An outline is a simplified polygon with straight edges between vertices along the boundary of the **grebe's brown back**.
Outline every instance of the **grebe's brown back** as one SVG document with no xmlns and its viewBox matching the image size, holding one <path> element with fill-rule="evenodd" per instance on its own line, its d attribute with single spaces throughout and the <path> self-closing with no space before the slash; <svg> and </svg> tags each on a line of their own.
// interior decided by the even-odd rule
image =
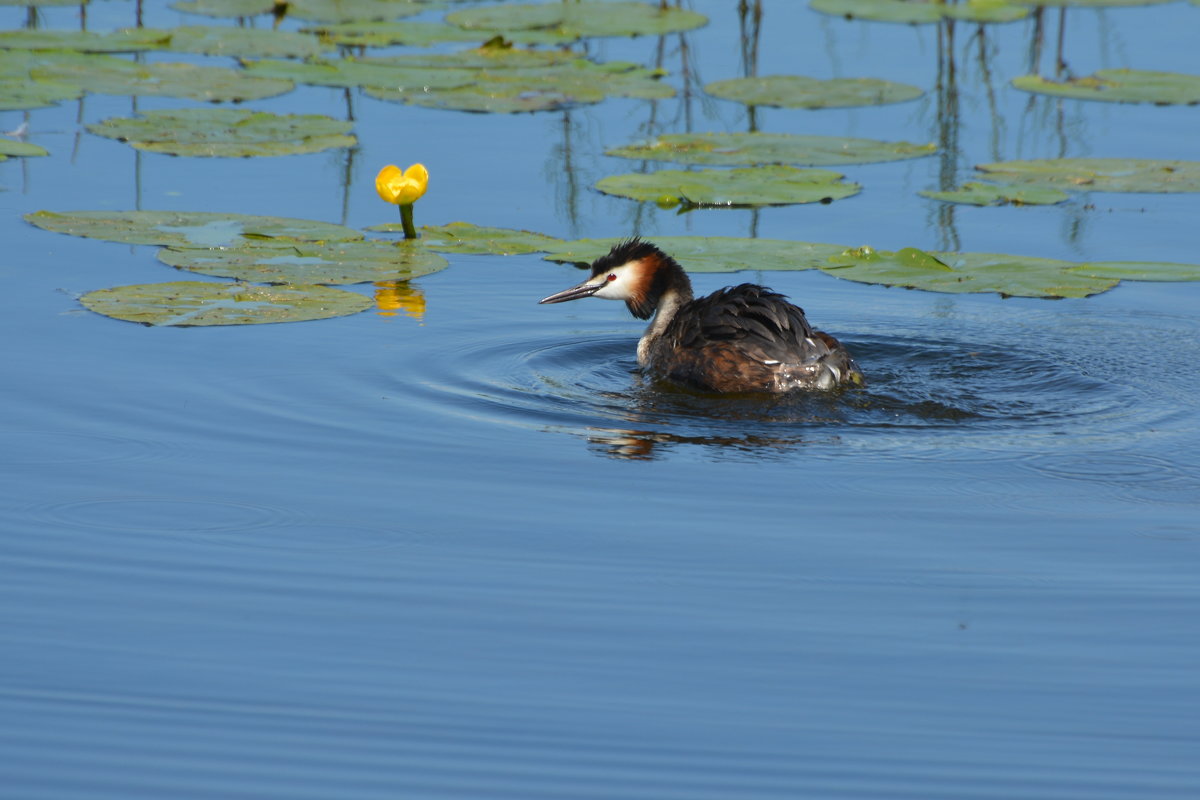
<svg viewBox="0 0 1200 800">
<path fill-rule="evenodd" d="M 787 301 L 784 296 L 755 284 L 741 284 L 694 300 L 690 280 L 678 263 L 651 243 L 634 238 L 617 245 L 591 265 L 591 275 L 584 283 L 542 299 L 539 303 L 557 303 L 591 296 L 624 301 L 633 315 L 644 320 L 655 316 L 638 344 L 638 363 L 649 373 L 673 382 L 715 392 L 784 392 L 796 389 L 832 389 L 865 383 L 862 374 L 845 347 L 833 337 L 810 327 L 802 309 Z"/>
</svg>

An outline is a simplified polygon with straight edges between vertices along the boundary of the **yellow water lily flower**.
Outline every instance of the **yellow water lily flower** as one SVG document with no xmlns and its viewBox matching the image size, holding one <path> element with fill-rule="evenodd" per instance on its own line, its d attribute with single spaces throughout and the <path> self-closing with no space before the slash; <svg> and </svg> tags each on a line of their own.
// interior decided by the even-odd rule
<svg viewBox="0 0 1200 800">
<path fill-rule="evenodd" d="M 376 188 L 379 195 L 384 201 L 401 206 L 410 205 L 424 195 L 428 186 L 429 174 L 424 164 L 416 163 L 403 171 L 395 165 L 387 165 L 376 176 Z"/>
</svg>

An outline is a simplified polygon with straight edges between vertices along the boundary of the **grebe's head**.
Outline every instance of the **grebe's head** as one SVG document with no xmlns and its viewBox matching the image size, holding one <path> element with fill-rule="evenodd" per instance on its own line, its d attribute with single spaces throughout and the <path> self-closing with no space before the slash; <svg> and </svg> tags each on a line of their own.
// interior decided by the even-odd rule
<svg viewBox="0 0 1200 800">
<path fill-rule="evenodd" d="M 580 284 L 540 300 L 542 304 L 563 302 L 592 296 L 600 298 L 625 301 L 630 311 L 638 318 L 646 319 L 653 315 L 664 292 L 680 282 L 690 290 L 690 284 L 685 274 L 676 262 L 653 244 L 635 237 L 615 245 L 606 255 L 591 263 L 591 277 Z"/>
</svg>

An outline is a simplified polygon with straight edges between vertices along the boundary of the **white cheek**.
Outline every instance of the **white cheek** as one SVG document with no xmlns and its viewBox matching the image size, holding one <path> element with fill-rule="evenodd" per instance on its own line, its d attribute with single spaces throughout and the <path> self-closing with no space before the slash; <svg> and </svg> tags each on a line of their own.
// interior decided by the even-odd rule
<svg viewBox="0 0 1200 800">
<path fill-rule="evenodd" d="M 605 281 L 604 285 L 592 296 L 605 299 L 624 299 L 626 295 L 620 288 L 621 280 Z"/>
</svg>

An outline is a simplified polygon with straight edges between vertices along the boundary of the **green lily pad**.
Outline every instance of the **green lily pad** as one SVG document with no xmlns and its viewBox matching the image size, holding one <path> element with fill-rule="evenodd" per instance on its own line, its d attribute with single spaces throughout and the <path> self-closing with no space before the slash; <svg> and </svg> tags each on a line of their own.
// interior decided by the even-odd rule
<svg viewBox="0 0 1200 800">
<path fill-rule="evenodd" d="M 45 156 L 50 153 L 44 148 L 31 143 L 12 140 L 10 139 L 0 138 L 0 156 L 28 157 Z"/>
<path fill-rule="evenodd" d="M 445 253 L 512 255 L 545 252 L 561 244 L 561 240 L 538 233 L 521 230 L 478 226 L 464 222 L 455 222 L 442 226 L 422 226 L 420 243 L 427 249 Z M 372 226 L 369 230 L 376 231 L 402 232 L 399 224 Z"/>
<path fill-rule="evenodd" d="M 170 5 L 172 9 L 186 13 L 192 13 L 212 17 L 249 17 L 272 12 L 275 7 L 275 0 L 180 0 Z"/>
<path fill-rule="evenodd" d="M 25 220 L 42 229 L 72 235 L 132 244 L 216 247 L 236 245 L 247 240 L 259 240 L 279 237 L 309 241 L 351 241 L 361 239 L 363 234 L 348 227 L 316 221 L 277 217 L 208 212 L 132 211 L 81 211 L 61 213 L 39 211 L 24 215 Z"/>
<path fill-rule="evenodd" d="M 1035 75 L 1027 75 L 1014 78 L 1012 83 L 1015 88 L 1030 92 L 1075 99 L 1133 103 L 1152 103 L 1160 105 L 1200 103 L 1200 75 L 1125 69 L 1098 70 L 1094 75 L 1058 82 Z"/>
<path fill-rule="evenodd" d="M 479 29 L 491 31 L 543 30 L 548 29 L 572 34 L 578 37 L 660 35 L 694 29 L 707 23 L 707 17 L 692 11 L 637 2 L 591 2 L 585 0 L 568 3 L 522 4 L 474 8 L 447 14 L 446 21 L 465 29 Z"/>
<path fill-rule="evenodd" d="M 290 81 L 253 77 L 236 70 L 182 63 L 141 64 L 103 55 L 86 55 L 74 60 L 34 68 L 30 74 L 36 79 L 75 84 L 90 92 L 121 95 L 152 95 L 178 97 L 213 102 L 250 100 L 276 96 L 290 91 L 294 86 Z"/>
<path fill-rule="evenodd" d="M 526 70 L 518 69 L 477 72 L 469 83 L 455 88 L 418 91 L 370 86 L 364 88 L 365 93 L 378 99 L 399 101 L 424 107 L 487 113 L 512 113 L 551 110 L 599 102 L 610 96 L 631 97 L 643 99 L 667 98 L 674 95 L 674 88 L 660 81 L 660 72 L 623 62 L 599 64 L 584 60 L 576 60 L 560 66 Z"/>
<path fill-rule="evenodd" d="M 1191 264 L 1153 262 L 1088 262 L 1072 268 L 1068 271 L 1094 277 L 1136 281 L 1189 282 L 1200 281 L 1200 265 Z"/>
<path fill-rule="evenodd" d="M 245 73 L 258 77 L 293 81 L 306 84 L 339 87 L 355 87 L 374 86 L 389 87 L 400 94 L 466 86 L 477 79 L 477 73 L 468 69 L 409 67 L 378 59 L 345 59 L 319 59 L 303 62 L 280 60 L 249 61 L 244 63 Z"/>
<path fill-rule="evenodd" d="M 788 166 L 768 166 L 742 169 L 684 171 L 666 170 L 645 174 L 625 174 L 606 177 L 597 182 L 596 188 L 602 192 L 642 201 L 653 201 L 663 207 L 682 206 L 705 206 L 746 207 L 821 202 L 828 202 L 856 194 L 862 189 L 859 184 L 841 182 L 843 175 L 828 170 L 803 170 Z"/>
<path fill-rule="evenodd" d="M 0 78 L 0 111 L 39 108 L 53 105 L 61 101 L 76 99 L 82 96 L 83 90 L 78 86 L 50 81 L 36 80 L 28 77 Z"/>
<path fill-rule="evenodd" d="M 81 303 L 90 310 L 109 317 L 154 326 L 172 326 L 179 327 L 252 324 L 304 321 L 350 315 L 372 307 L 372 300 L 357 293 L 321 286 L 297 286 L 265 287 L 240 284 L 183 281 L 179 282 L 124 286 L 90 292 L 81 297 Z"/>
<path fill-rule="evenodd" d="M 762 77 L 723 80 L 708 84 L 704 89 L 713 96 L 746 104 L 798 108 L 821 108 L 867 106 L 908 101 L 920 97 L 924 92 L 917 87 L 873 78 L 845 78 L 822 80 L 803 76 L 775 75 Z"/>
<path fill-rule="evenodd" d="M 922 157 L 936 152 L 936 145 L 824 136 L 762 133 L 690 133 L 686 134 L 664 134 L 649 142 L 610 149 L 605 154 L 632 159 L 643 159 L 707 165 L 784 164 L 829 165 L 880 162 Z"/>
<path fill-rule="evenodd" d="M 580 60 L 579 55 L 571 51 L 557 50 L 533 50 L 512 47 L 502 42 L 490 42 L 480 47 L 451 53 L 415 53 L 393 56 L 367 58 L 362 61 L 412 68 L 463 69 L 482 69 L 490 71 L 513 69 L 534 69 L 565 65 Z"/>
<path fill-rule="evenodd" d="M 288 0 L 286 14 L 288 18 L 317 22 L 389 21 L 411 16 L 427 11 L 430 7 L 428 2 L 423 3 L 416 0 Z"/>
<path fill-rule="evenodd" d="M 722 273 L 748 270 L 787 271 L 799 271 L 822 267 L 831 257 L 843 253 L 846 248 L 842 245 L 781 240 L 730 237 L 664 236 L 654 238 L 654 243 L 678 261 L 687 272 Z M 549 261 L 587 265 L 608 252 L 620 239 L 586 239 L 563 242 L 544 258 Z"/>
<path fill-rule="evenodd" d="M 578 38 L 573 34 L 549 30 L 504 31 L 469 30 L 439 22 L 405 21 L 401 22 L 336 23 L 303 28 L 302 31 L 315 33 L 323 40 L 342 46 L 365 47 L 381 47 L 397 45 L 424 47 L 443 42 L 481 42 L 501 35 L 510 42 L 529 45 L 558 45 L 570 43 Z"/>
<path fill-rule="evenodd" d="M 182 26 L 169 30 L 169 40 L 163 48 L 170 51 L 194 53 L 218 56 L 243 56 L 285 58 L 305 58 L 316 57 L 323 51 L 331 49 L 331 45 L 323 44 L 315 37 L 309 34 L 265 28 L 244 28 L 225 26 Z"/>
<path fill-rule="evenodd" d="M 853 19 L 912 24 L 935 23 L 946 17 L 981 23 L 1009 22 L 1021 19 L 1029 15 L 1029 8 L 1002 0 L 973 0 L 963 3 L 939 3 L 910 0 L 812 0 L 809 8 L 822 13 Z"/>
<path fill-rule="evenodd" d="M 1200 162 L 1140 159 L 1085 158 L 1052 159 L 1000 162 L 978 165 L 977 169 L 991 176 L 1008 181 L 1080 192 L 1092 191 L 1146 193 L 1200 192 Z"/>
<path fill-rule="evenodd" d="M 835 277 L 858 282 L 912 288 L 944 293 L 978 293 L 995 292 L 1007 296 L 1042 297 L 1084 297 L 1105 291 L 1120 283 L 1117 279 L 1097 277 L 1068 271 L 1077 264 L 1057 260 L 997 254 L 962 253 L 930 253 L 909 247 L 895 252 L 876 251 L 867 247 L 849 250 L 831 259 L 822 269 Z"/>
<path fill-rule="evenodd" d="M 96 53 L 134 52 L 161 49 L 170 38 L 170 31 L 143 29 L 122 29 L 106 33 L 70 30 L 50 30 L 31 29 L 0 32 L 0 49 L 63 50 Z"/>
<path fill-rule="evenodd" d="M 971 182 L 953 190 L 943 191 L 919 191 L 919 195 L 944 202 L 982 206 L 995 205 L 1050 205 L 1060 203 L 1069 199 L 1069 195 L 1057 189 L 1032 186 L 1021 186 L 990 184 Z"/>
<path fill-rule="evenodd" d="M 388 280 L 407 280 L 436 272 L 448 266 L 446 259 L 426 249 L 421 243 L 408 241 L 392 242 L 376 240 L 341 242 L 308 242 L 274 239 L 260 242 L 245 242 L 233 247 L 211 248 L 169 247 L 158 250 L 157 259 L 171 266 L 203 274 L 262 283 L 305 284 L 348 284 Z"/>
<path fill-rule="evenodd" d="M 113 118 L 87 127 L 90 132 L 131 143 L 137 149 L 174 155 L 231 157 L 274 156 L 317 152 L 325 149 L 353 146 L 357 140 L 348 133 L 354 123 L 340 121 L 321 115 L 285 115 L 234 109 L 190 108 L 142 112 L 138 118 Z"/>
</svg>

